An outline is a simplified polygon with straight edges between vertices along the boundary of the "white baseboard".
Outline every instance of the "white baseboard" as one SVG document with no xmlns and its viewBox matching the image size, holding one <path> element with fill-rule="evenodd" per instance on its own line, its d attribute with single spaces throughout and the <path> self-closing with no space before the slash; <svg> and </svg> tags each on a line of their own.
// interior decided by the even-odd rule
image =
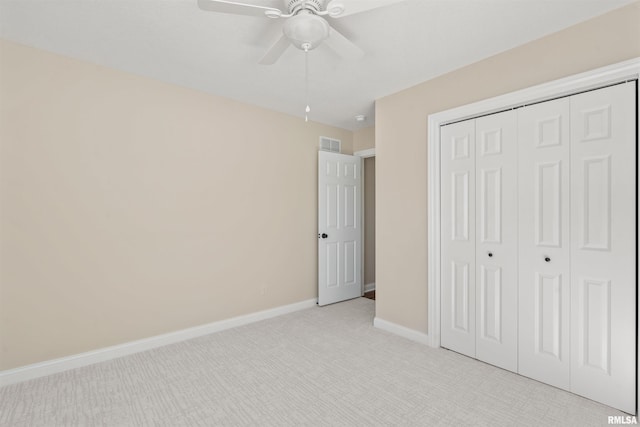
<svg viewBox="0 0 640 427">
<path fill-rule="evenodd" d="M 365 284 L 364 286 L 364 290 L 365 294 L 367 292 L 373 291 L 376 289 L 375 282 L 371 282 L 373 283 Z"/>
<path fill-rule="evenodd" d="M 376 317 L 374 319 L 374 327 L 375 327 L 400 336 L 416 342 L 430 346 L 432 346 L 431 340 L 428 334 L 423 333 Z"/>
<path fill-rule="evenodd" d="M 56 359 L 50 360 L 0 372 L 0 386 L 12 384 L 97 363 L 175 343 L 267 319 L 316 306 L 317 299 L 312 299 L 249 314 L 207 324 L 147 338 Z"/>
</svg>

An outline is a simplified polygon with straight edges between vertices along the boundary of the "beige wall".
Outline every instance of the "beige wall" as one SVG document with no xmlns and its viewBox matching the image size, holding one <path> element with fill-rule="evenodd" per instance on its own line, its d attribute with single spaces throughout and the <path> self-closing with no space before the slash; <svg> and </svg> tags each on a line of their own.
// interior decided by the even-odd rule
<svg viewBox="0 0 640 427">
<path fill-rule="evenodd" d="M 375 188 L 375 157 L 364 158 L 364 237 L 363 241 L 364 253 L 364 284 L 367 285 L 375 283 L 375 202 L 376 197 Z"/>
<path fill-rule="evenodd" d="M 377 172 L 376 317 L 422 332 L 427 331 L 427 119 L 430 114 L 632 58 L 640 56 L 640 2 L 630 5 L 554 34 L 426 82 L 376 102 L 376 164 Z"/>
<path fill-rule="evenodd" d="M 353 134 L 353 152 L 375 148 L 375 127 L 369 127 L 356 130 Z"/>
<path fill-rule="evenodd" d="M 342 139 L 344 152 L 352 152 L 352 133 L 259 108 L 10 43 L 0 41 L 0 201 L 1 205 L 0 242 L 0 370 L 7 369 L 164 333 L 316 297 L 317 269 L 317 151 L 319 135 Z"/>
</svg>

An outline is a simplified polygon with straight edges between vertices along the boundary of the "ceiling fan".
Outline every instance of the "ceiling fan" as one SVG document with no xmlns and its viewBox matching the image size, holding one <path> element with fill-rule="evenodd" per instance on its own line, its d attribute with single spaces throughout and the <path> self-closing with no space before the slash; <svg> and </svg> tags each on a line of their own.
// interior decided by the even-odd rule
<svg viewBox="0 0 640 427">
<path fill-rule="evenodd" d="M 353 59 L 359 59 L 365 54 L 360 48 L 331 26 L 325 17 L 338 18 L 366 11 L 399 2 L 404 0 L 262 0 L 260 5 L 242 3 L 220 0 L 198 0 L 198 5 L 202 10 L 223 13 L 264 17 L 275 19 L 285 19 L 283 26 L 283 35 L 266 53 L 259 63 L 265 65 L 274 64 L 280 57 L 292 44 L 296 47 L 307 52 L 324 43 L 344 58 Z M 278 4 L 282 5 L 282 9 L 278 8 Z"/>
</svg>

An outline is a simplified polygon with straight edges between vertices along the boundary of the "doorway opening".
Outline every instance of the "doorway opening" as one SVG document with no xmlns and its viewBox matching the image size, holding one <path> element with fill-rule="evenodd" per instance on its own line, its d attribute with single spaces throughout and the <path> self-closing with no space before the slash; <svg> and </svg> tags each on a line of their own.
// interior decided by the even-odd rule
<svg viewBox="0 0 640 427">
<path fill-rule="evenodd" d="M 375 300 L 375 251 L 376 247 L 375 228 L 375 150 L 365 150 L 354 154 L 363 158 L 363 261 L 363 297 Z"/>
</svg>

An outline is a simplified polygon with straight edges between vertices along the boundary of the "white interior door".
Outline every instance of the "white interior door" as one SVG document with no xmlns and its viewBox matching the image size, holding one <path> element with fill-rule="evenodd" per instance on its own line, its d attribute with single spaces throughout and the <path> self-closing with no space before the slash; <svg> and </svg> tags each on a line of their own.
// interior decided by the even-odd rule
<svg viewBox="0 0 640 427">
<path fill-rule="evenodd" d="M 441 130 L 441 216 L 442 220 L 441 237 L 441 346 L 471 357 L 475 357 L 475 225 L 476 221 L 475 196 L 475 124 L 473 119 L 445 126 Z"/>
<path fill-rule="evenodd" d="M 519 139 L 519 365 L 519 373 L 566 390 L 570 390 L 570 226 L 570 98 L 563 98 L 518 109 Z"/>
<path fill-rule="evenodd" d="M 571 184 L 572 190 L 571 237 L 571 301 L 571 391 L 631 413 L 635 413 L 636 288 L 636 116 L 635 81 L 585 93 L 571 97 Z"/>
<path fill-rule="evenodd" d="M 517 371 L 518 273 L 518 173 L 517 165 L 518 151 L 516 112 L 513 110 L 476 118 L 476 236 L 475 240 L 476 266 L 476 358 L 507 370 Z"/>
<path fill-rule="evenodd" d="M 362 188 L 362 158 L 323 151 L 319 151 L 318 184 L 318 305 L 325 305 L 362 296 L 362 216 L 361 212 L 362 202 L 361 192 Z"/>
</svg>

